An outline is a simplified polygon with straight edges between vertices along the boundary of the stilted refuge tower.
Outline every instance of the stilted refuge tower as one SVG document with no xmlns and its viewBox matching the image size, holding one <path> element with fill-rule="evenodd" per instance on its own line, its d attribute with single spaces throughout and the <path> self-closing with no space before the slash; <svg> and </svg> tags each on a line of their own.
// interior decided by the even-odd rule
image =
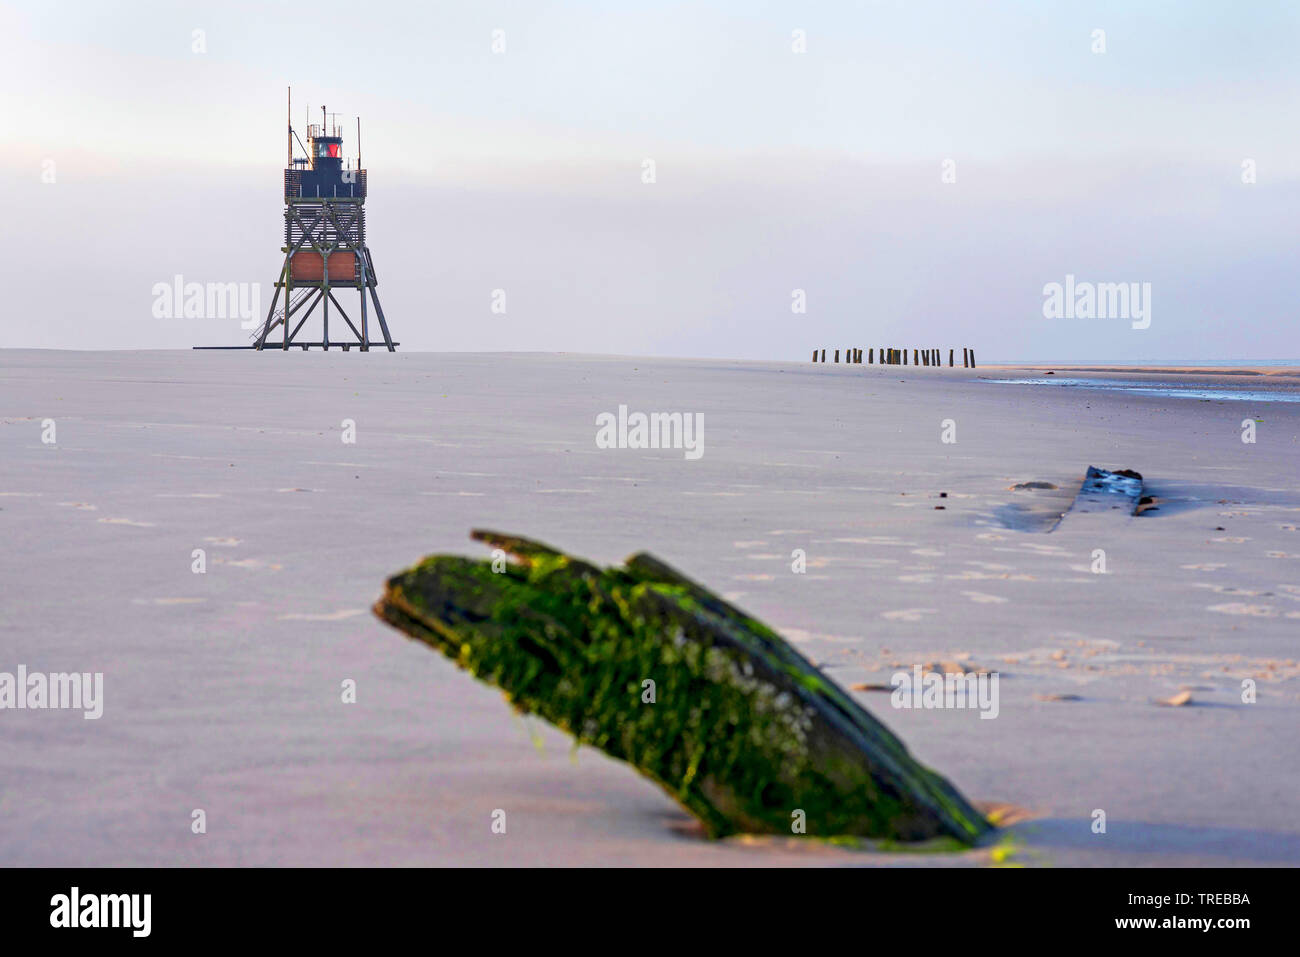
<svg viewBox="0 0 1300 957">
<path fill-rule="evenodd" d="M 286 169 L 284 173 L 284 261 L 267 317 L 255 334 L 254 349 L 299 347 L 305 350 L 313 347 L 370 350 L 371 330 L 367 299 L 369 294 L 382 336 L 382 343 L 390 352 L 395 349 L 376 290 L 378 283 L 366 239 L 364 207 L 368 183 L 367 172 L 361 165 L 360 122 L 357 118 L 357 153 L 355 165 L 342 156 L 343 137 L 336 116 L 321 108 L 321 124 L 307 124 L 305 146 L 293 127 L 290 89 Z M 359 293 L 358 325 L 346 312 L 334 292 L 355 289 Z M 297 338 L 319 305 L 322 334 L 317 342 Z M 330 340 L 331 305 L 356 339 Z M 295 156 L 295 142 L 305 155 Z"/>
</svg>

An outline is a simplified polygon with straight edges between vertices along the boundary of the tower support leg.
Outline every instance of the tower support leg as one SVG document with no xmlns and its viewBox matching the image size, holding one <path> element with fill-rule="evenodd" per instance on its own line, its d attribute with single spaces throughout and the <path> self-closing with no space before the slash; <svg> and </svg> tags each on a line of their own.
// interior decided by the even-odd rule
<svg viewBox="0 0 1300 957">
<path fill-rule="evenodd" d="M 374 287 L 372 284 L 370 291 L 387 349 L 391 352 L 395 351 L 382 309 Z"/>
<path fill-rule="evenodd" d="M 360 297 L 361 331 L 361 351 L 369 351 L 368 326 L 368 316 L 366 298 L 366 288 L 363 284 L 359 289 Z"/>
<path fill-rule="evenodd" d="M 282 288 L 284 292 L 287 313 L 289 302 L 289 291 L 287 287 L 288 269 L 288 256 L 287 254 L 282 269 L 264 325 L 255 345 L 256 350 L 261 350 L 272 327 L 271 323 Z"/>
</svg>

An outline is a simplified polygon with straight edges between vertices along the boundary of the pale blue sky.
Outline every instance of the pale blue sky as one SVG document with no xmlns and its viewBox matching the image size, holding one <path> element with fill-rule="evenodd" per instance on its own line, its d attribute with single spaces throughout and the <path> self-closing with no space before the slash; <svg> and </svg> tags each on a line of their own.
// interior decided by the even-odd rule
<svg viewBox="0 0 1300 957">
<path fill-rule="evenodd" d="M 165 348 L 243 341 L 237 323 L 152 318 L 150 288 L 179 272 L 192 281 L 262 282 L 267 299 L 278 268 L 285 84 L 294 84 L 296 121 L 308 103 L 363 117 L 370 239 L 393 332 L 411 349 L 521 349 L 803 359 L 815 345 L 976 345 L 987 359 L 1300 357 L 1294 291 L 1300 210 L 1300 5 L 1279 3 L 950 3 L 8 3 L 0 11 L 0 168 L 15 186 L 17 225 L 2 236 L 5 268 L 30 277 L 0 318 L 7 345 Z M 1153 324 L 1043 319 L 1041 287 L 1070 273 L 1096 281 L 1151 282 Z M 90 242 L 93 261 L 69 274 L 65 249 Z M 789 312 L 793 288 L 807 289 L 808 315 Z M 492 289 L 507 290 L 507 315 L 489 314 Z M 1241 183 L 1242 160 L 1255 160 L 1259 182 Z M 642 184 L 641 163 L 654 158 L 659 182 Z M 791 53 L 793 30 L 806 31 L 807 54 Z M 956 162 L 957 183 L 940 182 L 943 160 Z M 207 53 L 192 53 L 192 30 L 205 30 Z M 1106 30 L 1106 53 L 1092 53 L 1092 30 Z M 505 30 L 506 53 L 491 52 L 492 30 Z M 47 160 L 57 169 L 55 184 L 40 181 Z"/>
</svg>

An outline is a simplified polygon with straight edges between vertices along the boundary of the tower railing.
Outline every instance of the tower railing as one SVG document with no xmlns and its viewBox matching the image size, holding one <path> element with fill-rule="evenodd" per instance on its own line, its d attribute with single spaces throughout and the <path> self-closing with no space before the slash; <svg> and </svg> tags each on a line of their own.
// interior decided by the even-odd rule
<svg viewBox="0 0 1300 957">
<path fill-rule="evenodd" d="M 368 180 L 367 171 L 363 169 L 358 170 L 344 169 L 343 174 L 354 174 L 351 182 L 346 181 L 334 184 L 325 189 L 311 183 L 312 171 L 293 168 L 284 170 L 284 196 L 286 200 L 295 199 L 327 199 L 332 198 L 365 199 L 368 191 Z"/>
</svg>

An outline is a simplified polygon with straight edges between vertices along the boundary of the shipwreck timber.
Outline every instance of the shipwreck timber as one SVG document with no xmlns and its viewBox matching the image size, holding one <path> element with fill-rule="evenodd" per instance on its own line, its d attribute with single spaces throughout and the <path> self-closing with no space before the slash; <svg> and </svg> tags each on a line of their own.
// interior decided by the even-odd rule
<svg viewBox="0 0 1300 957">
<path fill-rule="evenodd" d="M 407 635 L 431 645 L 479 679 L 502 689 L 514 708 L 543 718 L 585 743 L 628 763 L 662 787 L 717 837 L 738 833 L 802 834 L 791 821 L 806 821 L 806 834 L 915 841 L 946 837 L 971 845 L 992 827 L 947 780 L 915 761 L 893 734 L 771 629 L 647 554 L 634 555 L 621 567 L 604 569 L 524 538 L 477 530 L 471 537 L 498 549 L 492 562 L 437 554 L 390 578 L 374 613 Z"/>
</svg>

